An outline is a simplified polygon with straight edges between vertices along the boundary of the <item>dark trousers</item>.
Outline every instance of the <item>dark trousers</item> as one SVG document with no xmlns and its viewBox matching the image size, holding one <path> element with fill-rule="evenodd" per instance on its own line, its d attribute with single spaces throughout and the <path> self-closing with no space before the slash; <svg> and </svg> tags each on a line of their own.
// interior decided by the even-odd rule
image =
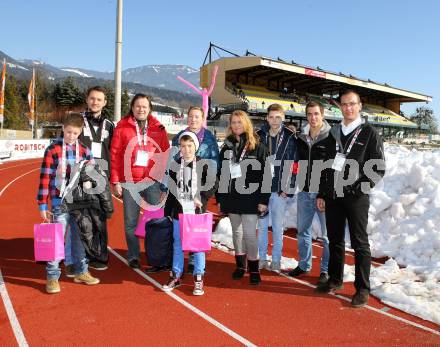
<svg viewBox="0 0 440 347">
<path fill-rule="evenodd" d="M 336 284 L 342 284 L 345 259 L 345 241 L 344 241 L 346 221 L 347 219 L 350 235 L 351 245 L 355 253 L 355 281 L 354 283 L 356 290 L 365 289 L 370 290 L 370 284 L 369 279 L 371 263 L 371 254 L 367 231 L 369 203 L 369 195 L 363 195 L 359 196 L 349 196 L 341 198 L 329 199 L 325 200 L 326 205 L 325 213 L 330 255 L 328 271 L 330 281 Z"/>
</svg>

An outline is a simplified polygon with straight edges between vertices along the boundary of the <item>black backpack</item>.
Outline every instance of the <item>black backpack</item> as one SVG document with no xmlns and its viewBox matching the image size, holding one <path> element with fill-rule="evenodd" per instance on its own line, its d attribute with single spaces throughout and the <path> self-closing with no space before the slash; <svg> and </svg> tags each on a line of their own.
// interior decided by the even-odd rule
<svg viewBox="0 0 440 347">
<path fill-rule="evenodd" d="M 170 217 L 165 217 L 161 218 L 154 218 L 147 222 L 145 226 L 146 232 L 145 241 L 145 248 L 147 261 L 150 266 L 165 267 L 171 267 L 173 254 L 173 223 Z"/>
</svg>

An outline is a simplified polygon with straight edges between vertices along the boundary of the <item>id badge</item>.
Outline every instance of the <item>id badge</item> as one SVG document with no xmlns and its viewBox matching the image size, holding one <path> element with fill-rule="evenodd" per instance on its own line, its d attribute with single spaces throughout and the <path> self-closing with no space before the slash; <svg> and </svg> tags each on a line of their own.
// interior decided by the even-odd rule
<svg viewBox="0 0 440 347">
<path fill-rule="evenodd" d="M 272 155 L 268 157 L 268 158 L 270 165 L 272 179 L 275 175 L 275 167 L 274 163 L 275 159 L 275 155 Z"/>
<path fill-rule="evenodd" d="M 91 151 L 94 158 L 101 158 L 102 156 L 102 144 L 97 142 L 92 142 L 91 147 Z"/>
<path fill-rule="evenodd" d="M 136 154 L 135 166 L 139 166 L 146 167 L 148 162 L 148 151 L 138 150 Z"/>
<path fill-rule="evenodd" d="M 183 214 L 195 214 L 195 207 L 194 202 L 193 200 L 185 199 L 181 199 L 180 202 L 182 206 Z"/>
<path fill-rule="evenodd" d="M 334 159 L 334 161 L 332 167 L 335 171 L 342 171 L 343 168 L 345 163 L 346 158 L 345 154 L 339 153 L 337 153 Z"/>
<path fill-rule="evenodd" d="M 242 175 L 240 164 L 231 164 L 230 168 L 231 178 L 234 179 L 241 177 Z"/>
</svg>

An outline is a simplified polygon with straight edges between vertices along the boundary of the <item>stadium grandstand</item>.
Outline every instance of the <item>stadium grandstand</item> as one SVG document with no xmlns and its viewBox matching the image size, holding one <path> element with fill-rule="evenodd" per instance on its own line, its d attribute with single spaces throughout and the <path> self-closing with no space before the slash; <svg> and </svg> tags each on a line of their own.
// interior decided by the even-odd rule
<svg viewBox="0 0 440 347">
<path fill-rule="evenodd" d="M 340 91 L 347 89 L 352 89 L 357 91 L 361 97 L 363 105 L 362 116 L 370 123 L 375 126 L 384 137 L 393 137 L 397 135 L 412 136 L 426 132 L 428 128 L 414 123 L 404 116 L 400 109 L 401 104 L 413 102 L 431 102 L 433 97 L 383 84 L 349 75 L 326 71 L 318 67 L 314 68 L 298 64 L 293 61 L 288 62 L 279 58 L 275 59 L 258 56 L 248 51 L 243 57 L 210 43 L 200 74 L 200 84 L 203 89 L 210 86 L 211 72 L 215 64 L 219 67 L 216 83 L 211 98 L 212 106 L 209 119 L 220 119 L 222 115 L 229 114 L 232 110 L 239 109 L 247 111 L 255 121 L 266 117 L 266 110 L 269 105 L 275 103 L 281 104 L 285 110 L 287 120 L 296 124 L 301 127 L 306 122 L 305 113 L 305 104 L 312 99 L 321 102 L 325 109 L 325 116 L 329 123 L 339 122 L 343 117 L 338 104 Z M 211 60 L 214 52 L 220 57 L 215 60 Z M 218 51 L 230 55 L 223 57 Z"/>
</svg>

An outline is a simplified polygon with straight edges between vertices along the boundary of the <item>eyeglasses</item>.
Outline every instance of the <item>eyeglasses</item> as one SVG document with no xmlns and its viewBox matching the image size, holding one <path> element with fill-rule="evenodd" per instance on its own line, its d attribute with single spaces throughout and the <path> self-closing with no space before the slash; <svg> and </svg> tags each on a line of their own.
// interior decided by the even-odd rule
<svg viewBox="0 0 440 347">
<path fill-rule="evenodd" d="M 353 107 L 357 105 L 359 103 L 357 102 L 351 102 L 347 103 L 342 103 L 340 104 L 341 108 Z"/>
</svg>

